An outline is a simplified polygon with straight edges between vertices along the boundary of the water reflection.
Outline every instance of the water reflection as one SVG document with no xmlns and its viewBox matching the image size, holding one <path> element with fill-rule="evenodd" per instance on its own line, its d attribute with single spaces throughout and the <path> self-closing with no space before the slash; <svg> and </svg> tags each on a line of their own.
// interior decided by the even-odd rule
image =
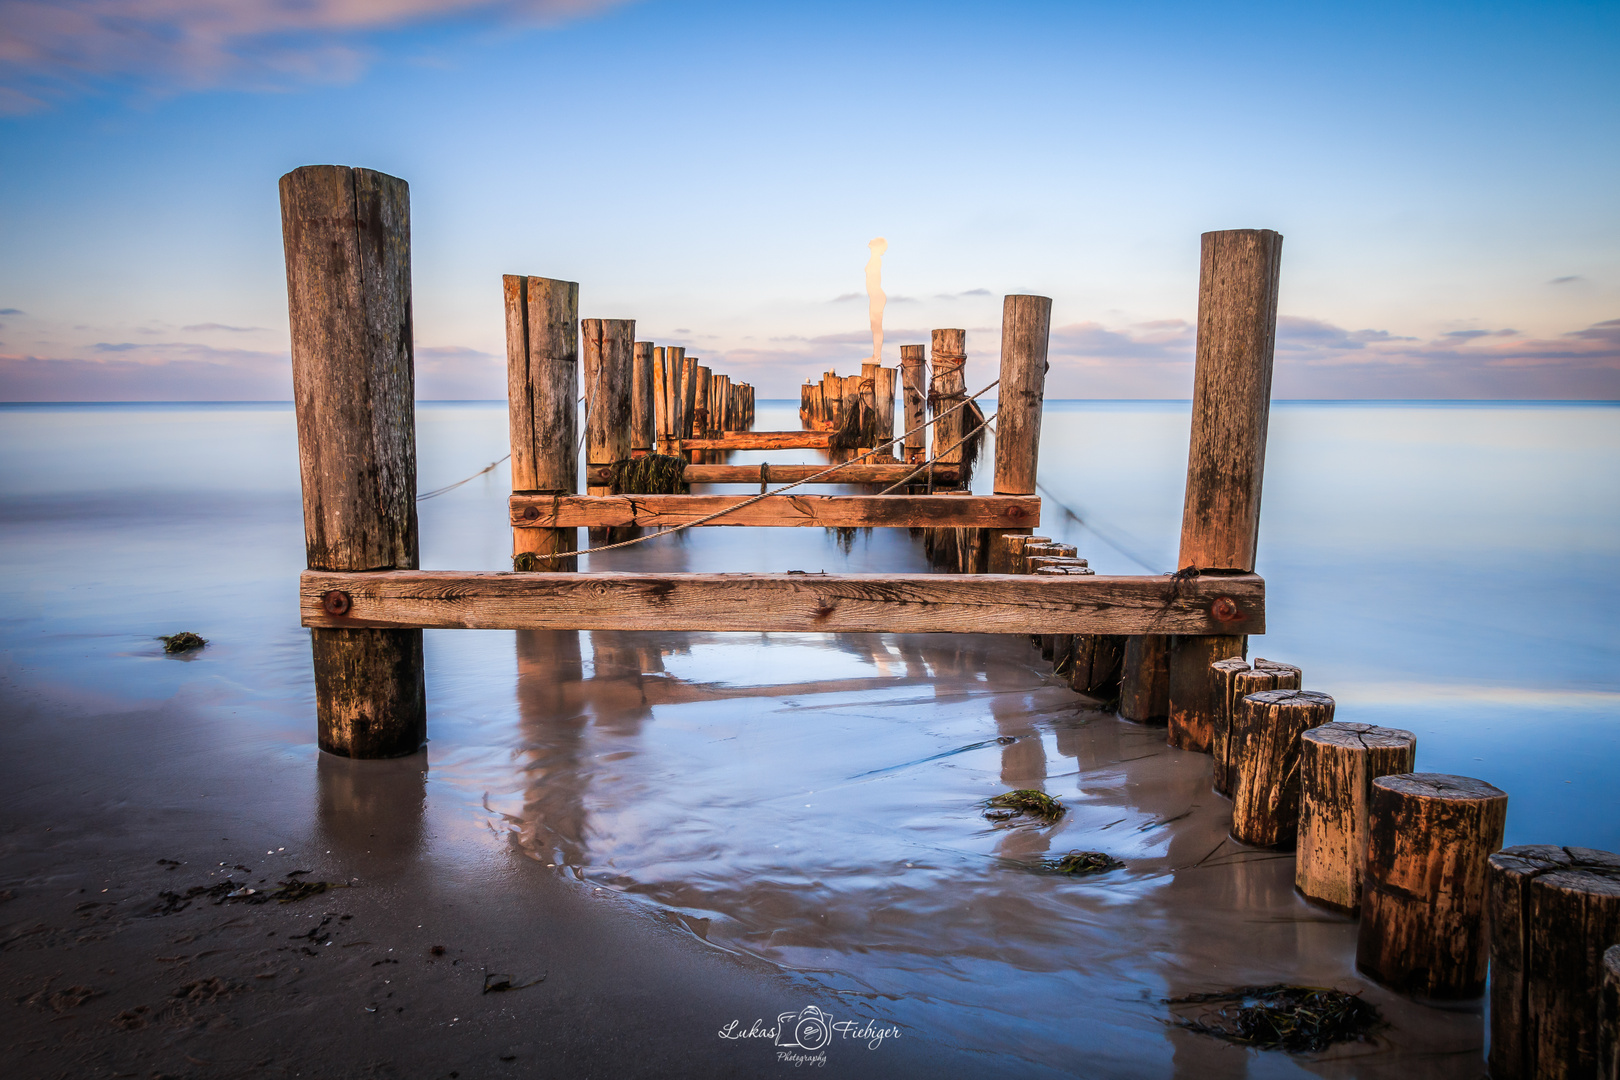
<svg viewBox="0 0 1620 1080">
<path fill-rule="evenodd" d="M 427 753 L 425 749 L 407 757 L 361 761 L 320 752 L 317 756 L 317 833 L 327 849 L 354 858 L 368 855 L 372 861 L 408 860 L 418 854 L 423 840 L 423 817 L 428 769 Z"/>
</svg>

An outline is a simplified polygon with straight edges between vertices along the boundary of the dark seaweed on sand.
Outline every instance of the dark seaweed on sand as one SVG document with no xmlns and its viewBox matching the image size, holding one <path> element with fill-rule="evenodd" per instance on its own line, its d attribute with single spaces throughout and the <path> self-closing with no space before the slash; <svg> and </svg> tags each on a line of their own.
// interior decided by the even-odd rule
<svg viewBox="0 0 1620 1080">
<path fill-rule="evenodd" d="M 284 904 L 294 902 L 324 893 L 330 888 L 347 887 L 340 884 L 321 881 L 304 881 L 292 877 L 271 890 L 257 890 L 228 879 L 210 886 L 195 886 L 182 893 L 166 891 L 160 893 L 158 902 L 151 910 L 151 914 L 162 915 L 173 914 L 186 909 L 193 901 L 210 900 L 216 905 L 227 903 L 265 904 L 273 901 Z"/>
<path fill-rule="evenodd" d="M 1064 805 L 1044 792 L 1032 789 L 1019 789 L 995 796 L 987 800 L 985 814 L 990 819 L 1000 821 L 1023 815 L 1051 823 L 1061 818 L 1066 811 Z"/>
<path fill-rule="evenodd" d="M 1221 1006 L 1194 1019 L 1179 1016 L 1174 1022 L 1190 1030 L 1265 1049 L 1281 1049 L 1291 1052 L 1316 1052 L 1340 1042 L 1363 1041 L 1382 1023 L 1378 1009 L 1357 995 L 1329 988 L 1275 984 L 1266 986 L 1244 987 L 1165 1000 L 1170 1005 L 1207 1004 Z"/>
<path fill-rule="evenodd" d="M 1086 851 L 1071 851 L 1060 858 L 1043 860 L 1042 865 L 1047 871 L 1074 876 L 1083 876 L 1102 873 L 1124 867 L 1125 863 L 1105 853 Z"/>
<path fill-rule="evenodd" d="M 176 654 L 204 647 L 209 643 L 197 634 L 190 632 L 182 632 L 172 635 L 159 636 L 158 640 L 164 642 L 164 652 L 170 654 Z"/>
</svg>

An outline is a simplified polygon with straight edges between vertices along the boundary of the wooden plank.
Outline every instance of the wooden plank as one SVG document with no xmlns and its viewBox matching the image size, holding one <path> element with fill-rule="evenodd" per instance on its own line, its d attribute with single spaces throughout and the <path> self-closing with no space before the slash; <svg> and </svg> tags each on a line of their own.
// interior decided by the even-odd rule
<svg viewBox="0 0 1620 1080">
<path fill-rule="evenodd" d="M 576 574 L 425 571 L 355 572 L 305 571 L 299 585 L 304 626 L 864 633 L 914 633 L 1229 634 L 1237 624 L 1252 633 L 1264 632 L 1264 581 L 1256 575 L 1207 576 L 1180 580 L 1165 576 L 695 574 L 612 573 Z"/>
<path fill-rule="evenodd" d="M 826 449 L 830 447 L 831 431 L 790 431 L 786 432 L 725 432 L 721 438 L 688 439 L 680 441 L 680 448 L 689 449 L 757 450 L 770 449 Z"/>
<path fill-rule="evenodd" d="M 790 494 L 769 496 L 715 521 L 714 525 L 775 527 L 790 526 L 855 528 L 874 527 L 1027 527 L 1039 523 L 1040 498 L 1031 496 L 904 495 L 866 495 L 832 496 Z M 625 526 L 666 527 L 686 523 L 743 503 L 754 496 L 738 495 L 652 495 L 562 496 L 514 494 L 509 503 L 513 528 L 555 528 Z"/>
<path fill-rule="evenodd" d="M 758 484 L 762 479 L 769 483 L 795 483 L 827 470 L 830 466 L 825 464 L 749 465 L 690 464 L 686 466 L 682 477 L 686 483 L 739 483 Z M 940 464 L 926 467 L 912 464 L 854 462 L 841 465 L 836 472 L 814 483 L 838 484 L 857 483 L 894 483 L 915 474 L 915 483 L 926 483 L 929 471 L 933 472 L 935 483 L 954 483 L 959 471 L 958 467 Z M 606 466 L 586 466 L 587 484 L 600 486 L 609 483 L 612 471 Z"/>
</svg>

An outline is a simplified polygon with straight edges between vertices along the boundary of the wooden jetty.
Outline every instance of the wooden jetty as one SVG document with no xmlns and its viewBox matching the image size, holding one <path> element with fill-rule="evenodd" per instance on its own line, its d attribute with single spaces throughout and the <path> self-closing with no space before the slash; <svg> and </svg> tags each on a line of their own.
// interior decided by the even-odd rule
<svg viewBox="0 0 1620 1080">
<path fill-rule="evenodd" d="M 1074 547 L 1042 537 L 1036 482 L 1051 308 L 1045 296 L 1005 297 L 991 494 L 968 494 L 972 435 L 990 424 L 967 394 L 965 331 L 934 329 L 927 344 L 903 344 L 897 370 L 866 364 L 858 376 L 827 372 L 801 389 L 801 431 L 754 432 L 754 388 L 713 371 L 679 346 L 636 340 L 634 319 L 580 319 L 577 283 L 519 274 L 503 278 L 507 336 L 515 573 L 420 571 L 418 564 L 408 188 L 402 180 L 365 169 L 311 165 L 280 180 L 308 562 L 299 587 L 302 623 L 311 630 L 320 748 L 357 759 L 413 754 L 426 739 L 422 628 L 1026 634 L 1075 690 L 1116 704 L 1124 719 L 1165 723 L 1170 745 L 1212 755 L 1215 788 L 1236 798 L 1233 832 L 1241 843 L 1299 851 L 1297 883 L 1308 899 L 1345 911 L 1364 910 L 1357 951 L 1362 971 L 1394 988 L 1429 996 L 1478 996 L 1492 964 L 1492 1072 L 1499 1076 L 1549 1075 L 1548 1060 L 1576 1061 L 1571 1077 L 1615 1073 L 1620 958 L 1603 950 L 1620 938 L 1620 857 L 1576 848 L 1501 848 L 1507 795 L 1474 778 L 1415 773 L 1411 733 L 1335 721 L 1333 698 L 1305 687 L 1299 667 L 1248 657 L 1248 636 L 1265 632 L 1267 590 L 1255 564 L 1272 372 L 1282 237 L 1266 229 L 1209 232 L 1202 239 L 1191 434 L 1177 573 L 1099 576 Z M 939 574 L 577 573 L 578 531 L 725 526 L 920 528 Z M 760 495 L 642 494 L 613 488 L 626 463 L 660 453 L 677 483 L 760 484 Z M 740 466 L 710 459 L 737 449 L 827 449 L 833 464 Z M 770 484 L 880 484 L 894 492 L 823 496 L 769 489 Z"/>
</svg>

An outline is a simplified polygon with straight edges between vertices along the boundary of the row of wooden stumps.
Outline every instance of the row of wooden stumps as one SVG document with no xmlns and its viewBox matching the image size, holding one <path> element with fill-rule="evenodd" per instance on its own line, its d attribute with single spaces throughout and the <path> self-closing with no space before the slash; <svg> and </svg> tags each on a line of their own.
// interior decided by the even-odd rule
<svg viewBox="0 0 1620 1080">
<path fill-rule="evenodd" d="M 754 419 L 754 387 L 749 383 L 732 381 L 729 376 L 714 373 L 680 346 L 658 346 L 651 342 L 635 342 L 632 398 L 636 405 L 630 418 L 631 450 L 635 456 L 655 451 L 667 454 L 680 454 L 680 443 L 688 439 L 717 437 L 724 433 L 751 430 Z M 703 451 L 689 451 L 696 456 Z"/>
</svg>

